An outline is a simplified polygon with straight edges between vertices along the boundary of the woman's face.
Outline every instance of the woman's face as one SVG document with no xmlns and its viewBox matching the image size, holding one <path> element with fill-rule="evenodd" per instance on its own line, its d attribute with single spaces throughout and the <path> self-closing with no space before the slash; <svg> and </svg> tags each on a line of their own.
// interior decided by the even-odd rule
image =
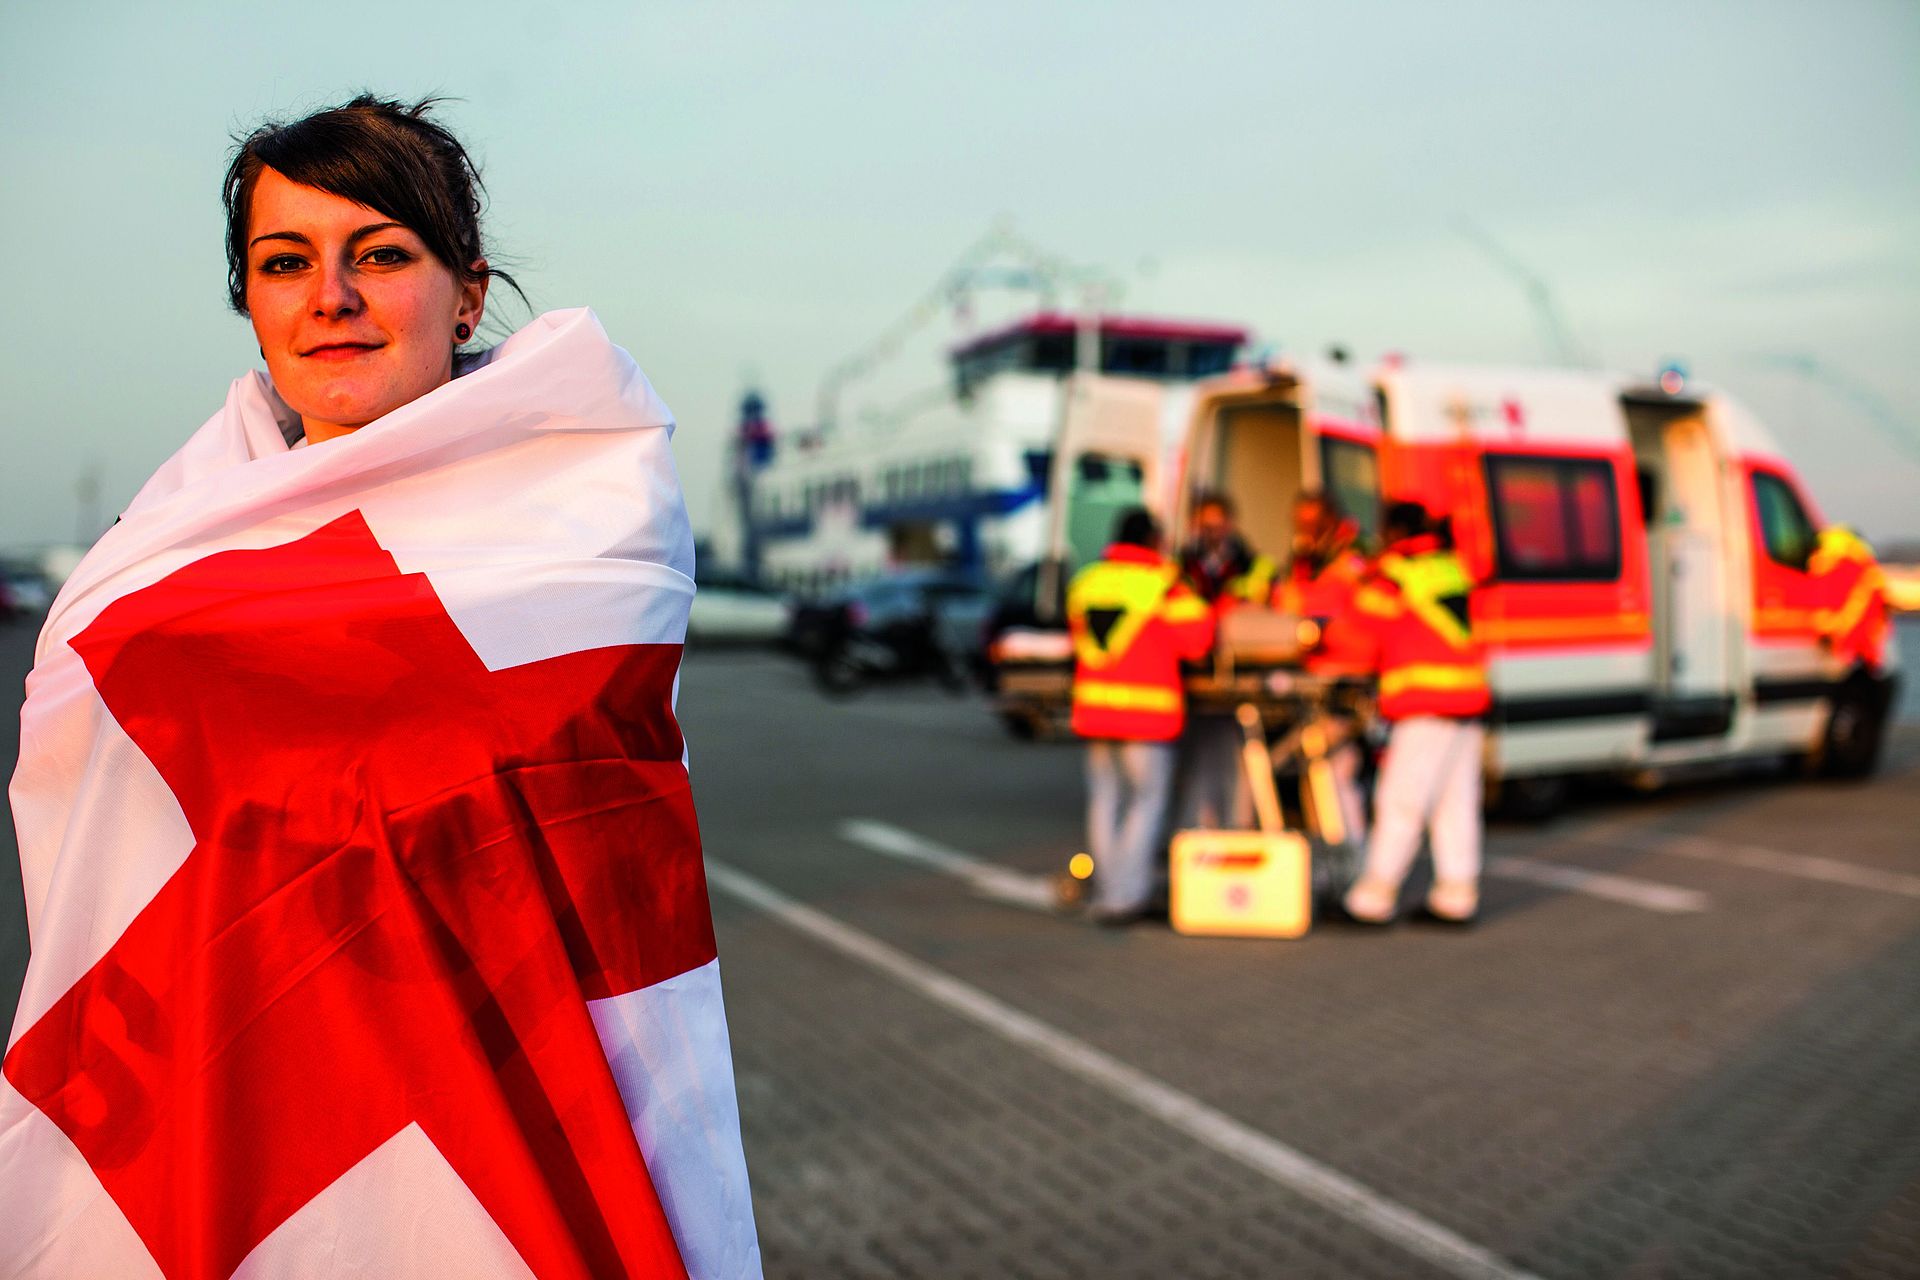
<svg viewBox="0 0 1920 1280">
<path fill-rule="evenodd" d="M 276 390 L 301 417 L 312 443 L 348 433 L 450 380 L 457 325 L 478 326 L 484 302 L 485 278 L 467 286 L 427 250 L 419 236 L 372 208 L 292 181 L 271 168 L 262 168 L 251 194 L 245 293 L 250 317 Z"/>
</svg>

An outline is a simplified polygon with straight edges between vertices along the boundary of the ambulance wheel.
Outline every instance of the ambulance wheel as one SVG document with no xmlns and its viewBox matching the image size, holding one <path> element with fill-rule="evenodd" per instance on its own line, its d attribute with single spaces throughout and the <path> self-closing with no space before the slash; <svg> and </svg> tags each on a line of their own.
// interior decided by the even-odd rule
<svg viewBox="0 0 1920 1280">
<path fill-rule="evenodd" d="M 1858 673 L 1841 686 L 1832 701 L 1825 732 L 1817 756 L 1819 772 L 1826 776 L 1841 778 L 1864 778 L 1872 774 L 1877 766 L 1886 731 L 1887 713 L 1891 699 L 1891 682 L 1876 681 L 1864 673 Z"/>
</svg>

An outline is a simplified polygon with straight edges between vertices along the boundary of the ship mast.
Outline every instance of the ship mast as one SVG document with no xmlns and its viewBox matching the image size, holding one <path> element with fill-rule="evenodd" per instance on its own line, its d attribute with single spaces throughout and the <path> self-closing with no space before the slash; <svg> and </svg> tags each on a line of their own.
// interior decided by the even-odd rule
<svg viewBox="0 0 1920 1280">
<path fill-rule="evenodd" d="M 1082 299 L 1078 361 L 1084 369 L 1098 363 L 1098 314 L 1119 302 L 1123 282 L 1099 268 L 1074 263 L 1046 251 L 1016 234 L 1003 218 L 963 252 L 948 269 L 899 318 L 868 343 L 830 368 L 820 383 L 816 405 L 816 427 L 827 433 L 837 426 L 841 399 L 846 387 L 896 356 L 904 342 L 949 307 L 962 308 L 972 292 L 985 287 L 1035 293 L 1044 309 L 1053 310 L 1062 291 L 1076 290 Z"/>
</svg>

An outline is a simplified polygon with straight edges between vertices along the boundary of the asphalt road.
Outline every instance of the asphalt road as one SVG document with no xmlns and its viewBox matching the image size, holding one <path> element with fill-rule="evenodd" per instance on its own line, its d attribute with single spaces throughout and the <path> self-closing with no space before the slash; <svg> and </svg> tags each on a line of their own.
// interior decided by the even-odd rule
<svg viewBox="0 0 1920 1280">
<path fill-rule="evenodd" d="M 1185 939 L 1160 926 L 1105 932 L 1034 909 L 1030 894 L 1080 844 L 1080 757 L 1071 744 L 1028 746 L 1004 738 L 977 702 L 910 687 L 828 704 L 779 657 L 696 651 L 687 661 L 680 701 L 709 861 L 749 1161 L 770 1277 L 1915 1276 L 1920 1263 L 1920 723 L 1901 728 L 1879 779 L 1855 786 L 1766 778 L 1693 786 L 1649 797 L 1590 795 L 1549 826 L 1494 828 L 1483 926 L 1466 935 L 1403 927 L 1381 937 L 1324 929 L 1297 943 Z M 0 871 L 0 998 L 10 1012 L 25 954 L 17 878 Z M 31 638 L 20 627 L 0 634 L 0 676 L 16 689 Z"/>
</svg>

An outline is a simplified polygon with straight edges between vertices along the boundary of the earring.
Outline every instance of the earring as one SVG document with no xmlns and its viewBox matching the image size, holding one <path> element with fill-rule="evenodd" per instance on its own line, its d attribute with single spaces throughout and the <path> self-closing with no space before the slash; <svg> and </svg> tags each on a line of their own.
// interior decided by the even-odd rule
<svg viewBox="0 0 1920 1280">
<path fill-rule="evenodd" d="M 471 336 L 472 330 L 470 326 L 464 322 L 456 325 L 454 332 L 457 340 L 461 342 L 465 341 Z"/>
</svg>

